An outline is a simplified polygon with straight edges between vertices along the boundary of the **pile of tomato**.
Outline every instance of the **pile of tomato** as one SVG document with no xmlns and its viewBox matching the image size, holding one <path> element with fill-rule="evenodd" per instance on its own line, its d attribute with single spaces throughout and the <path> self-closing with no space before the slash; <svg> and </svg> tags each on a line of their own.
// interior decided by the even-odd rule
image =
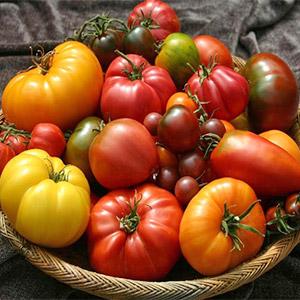
<svg viewBox="0 0 300 300">
<path fill-rule="evenodd" d="M 296 79 L 289 66 L 275 54 L 261 53 L 249 57 L 244 68 L 236 69 L 229 49 L 216 37 L 205 35 L 190 36 L 180 31 L 180 22 L 174 10 L 167 4 L 159 0 L 145 0 L 132 9 L 127 21 L 105 16 L 96 16 L 86 21 L 69 39 L 46 54 L 41 48 L 33 58 L 34 66 L 19 73 L 9 81 L 3 92 L 2 107 L 5 120 L 0 126 L 0 149 L 1 157 L 0 198 L 1 208 L 17 231 L 31 242 L 47 247 L 65 247 L 74 243 L 86 232 L 90 266 L 98 272 L 112 276 L 143 280 L 161 280 L 170 272 L 181 256 L 202 275 L 218 275 L 257 255 L 271 235 L 287 234 L 300 228 L 300 162 L 298 113 L 299 97 Z"/>
</svg>

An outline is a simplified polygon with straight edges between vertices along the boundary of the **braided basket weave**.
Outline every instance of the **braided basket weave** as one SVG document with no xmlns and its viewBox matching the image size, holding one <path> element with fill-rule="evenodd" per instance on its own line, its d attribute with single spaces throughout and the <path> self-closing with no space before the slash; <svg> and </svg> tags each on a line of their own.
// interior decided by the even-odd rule
<svg viewBox="0 0 300 300">
<path fill-rule="evenodd" d="M 22 237 L 13 229 L 4 213 L 0 209 L 0 233 L 7 238 L 12 245 L 32 264 L 47 274 L 72 287 L 106 299 L 154 299 L 158 300 L 163 299 L 204 299 L 228 292 L 252 281 L 271 269 L 288 255 L 300 241 L 300 231 L 295 232 L 280 239 L 261 251 L 256 257 L 242 264 L 226 273 L 219 276 L 211 277 L 202 277 L 198 274 L 193 274 L 192 278 L 188 279 L 185 276 L 185 272 L 180 269 L 175 279 L 167 279 L 166 281 L 154 282 L 131 280 L 103 275 L 89 270 L 88 262 L 85 264 L 81 261 L 87 261 L 85 245 L 80 244 L 71 246 L 78 249 L 74 252 L 69 249 L 55 250 L 46 250 L 27 241 Z M 234 57 L 235 70 L 239 72 L 245 63 L 241 58 Z"/>
</svg>

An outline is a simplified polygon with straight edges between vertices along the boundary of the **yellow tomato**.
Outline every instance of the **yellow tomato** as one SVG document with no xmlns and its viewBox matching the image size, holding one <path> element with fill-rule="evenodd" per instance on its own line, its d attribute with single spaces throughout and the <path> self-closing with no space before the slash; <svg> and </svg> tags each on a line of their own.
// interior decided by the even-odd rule
<svg viewBox="0 0 300 300">
<path fill-rule="evenodd" d="M 12 78 L 3 91 L 2 102 L 2 108 L 6 120 L 16 124 L 17 128 L 24 129 L 30 131 L 38 122 L 54 123 L 64 130 L 73 128 L 82 119 L 97 112 L 103 80 L 103 75 L 101 67 L 95 55 L 88 47 L 81 43 L 74 41 L 69 41 L 59 45 L 52 51 L 44 56 L 36 67 L 18 74 Z"/>
<path fill-rule="evenodd" d="M 71 244 L 77 240 L 84 232 L 88 224 L 90 207 L 90 190 L 88 182 L 80 169 L 71 165 L 65 165 L 59 158 L 49 156 L 45 151 L 37 149 L 33 149 L 25 151 L 11 159 L 6 165 L 0 178 L 0 199 L 1 207 L 17 231 L 27 239 L 39 245 L 50 247 L 63 247 Z"/>
<path fill-rule="evenodd" d="M 261 136 L 280 147 L 284 149 L 300 163 L 300 152 L 299 148 L 297 144 L 290 136 L 283 132 L 279 130 L 270 130 L 259 134 Z"/>
</svg>

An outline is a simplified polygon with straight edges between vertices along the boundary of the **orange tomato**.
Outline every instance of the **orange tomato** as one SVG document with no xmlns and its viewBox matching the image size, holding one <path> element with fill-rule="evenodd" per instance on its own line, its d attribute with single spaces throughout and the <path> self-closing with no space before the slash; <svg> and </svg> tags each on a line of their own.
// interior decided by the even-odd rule
<svg viewBox="0 0 300 300">
<path fill-rule="evenodd" d="M 18 74 L 10 80 L 4 90 L 2 100 L 2 108 L 6 120 L 16 124 L 17 128 L 24 129 L 30 132 L 34 126 L 39 123 L 53 123 L 60 127 L 62 130 L 71 129 L 83 118 L 96 113 L 98 108 L 100 95 L 103 82 L 103 75 L 101 67 L 96 57 L 88 47 L 81 43 L 74 41 L 68 41 L 59 45 L 51 52 L 44 55 L 42 60 L 37 67 L 27 70 Z"/>
<path fill-rule="evenodd" d="M 192 199 L 189 203 L 184 213 L 180 227 L 180 243 L 183 255 L 191 266 L 203 275 L 217 275 L 222 273 L 255 256 L 261 248 L 264 238 L 266 228 L 264 212 L 261 206 L 257 201 L 257 198 L 252 188 L 244 182 L 233 178 L 224 177 L 213 181 L 200 190 Z M 236 226 L 237 223 L 250 226 L 258 232 L 252 232 L 241 227 Z M 244 217 L 241 216 L 252 204 L 253 206 L 249 213 Z M 230 231 L 226 233 L 226 223 Z M 240 220 L 234 217 L 239 216 Z M 234 239 L 234 232 L 236 236 Z"/>
<path fill-rule="evenodd" d="M 271 130 L 258 134 L 261 136 L 287 151 L 287 152 L 292 156 L 300 163 L 300 151 L 298 146 L 296 143 L 290 136 L 283 132 L 279 130 Z"/>
<path fill-rule="evenodd" d="M 220 120 L 223 124 L 225 128 L 226 132 L 236 129 L 235 128 L 229 121 L 224 120 Z"/>
<path fill-rule="evenodd" d="M 156 145 L 156 147 L 159 159 L 159 164 L 160 168 L 167 167 L 173 167 L 177 168 L 178 164 L 178 161 L 176 155 L 164 147 L 160 145 Z"/>
<path fill-rule="evenodd" d="M 166 109 L 167 110 L 171 107 L 175 105 L 183 105 L 186 107 L 193 113 L 197 110 L 198 106 L 193 99 L 189 97 L 187 93 L 181 92 L 177 92 L 170 97 L 167 102 Z"/>
</svg>

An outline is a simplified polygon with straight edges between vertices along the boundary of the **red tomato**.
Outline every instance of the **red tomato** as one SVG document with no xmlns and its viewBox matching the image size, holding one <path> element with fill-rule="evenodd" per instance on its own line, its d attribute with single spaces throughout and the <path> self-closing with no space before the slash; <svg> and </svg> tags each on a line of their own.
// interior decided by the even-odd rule
<svg viewBox="0 0 300 300">
<path fill-rule="evenodd" d="M 1 142 L 0 145 L 0 174 L 1 174 L 5 166 L 9 160 L 15 156 L 15 153 L 13 149 L 9 146 L 8 145 Z"/>
<path fill-rule="evenodd" d="M 106 73 L 101 100 L 101 112 L 105 121 L 114 120 L 118 118 L 132 118 L 142 123 L 146 115 L 152 112 L 164 113 L 166 107 L 166 103 L 170 96 L 176 92 L 176 88 L 168 72 L 160 67 L 152 66 L 141 56 L 132 54 L 128 54 L 127 58 L 119 57 L 114 60 L 110 65 Z"/>
<path fill-rule="evenodd" d="M 0 134 L 0 137 L 3 142 L 4 143 L 11 147 L 14 150 L 15 154 L 18 154 L 26 150 L 28 146 L 30 138 L 30 134 L 24 132 L 24 134 L 14 133 L 15 131 L 19 132 L 18 131 L 22 132 L 20 131 L 22 130 L 12 129 L 13 132 L 9 132 L 9 130 L 2 131 Z"/>
<path fill-rule="evenodd" d="M 171 33 L 180 31 L 180 22 L 177 16 L 175 11 L 166 3 L 162 1 L 158 0 L 145 0 L 134 7 L 128 18 L 128 26 L 135 26 L 139 24 L 145 27 L 149 28 L 153 36 L 156 41 L 160 41 L 164 39 Z"/>
<path fill-rule="evenodd" d="M 236 117 L 244 111 L 248 103 L 249 87 L 247 80 L 241 75 L 237 73 L 227 66 L 217 65 L 211 69 L 207 69 L 206 67 L 202 66 L 200 70 L 193 75 L 188 81 L 188 85 L 191 89 L 191 93 L 197 95 L 199 100 L 204 102 L 203 107 L 209 117 L 213 116 L 215 118 L 222 119 L 230 121 Z"/>
<path fill-rule="evenodd" d="M 180 243 L 183 255 L 192 267 L 202 274 L 207 275 L 217 275 L 222 273 L 255 256 L 261 248 L 264 240 L 265 228 L 265 218 L 263 210 L 260 204 L 256 202 L 257 198 L 253 190 L 249 185 L 242 181 L 231 178 L 222 178 L 213 181 L 200 190 L 191 200 L 184 212 L 180 227 Z M 246 230 L 243 224 L 254 228 L 256 232 Z M 244 213 L 249 209 L 248 215 Z"/>
<path fill-rule="evenodd" d="M 144 280 L 157 280 L 163 278 L 172 268 L 180 256 L 179 235 L 179 227 L 182 215 L 182 210 L 177 200 L 171 193 L 152 184 L 146 184 L 133 189 L 113 190 L 100 199 L 92 209 L 88 231 L 89 256 L 92 267 L 98 272 L 108 275 L 126 278 Z"/>
<path fill-rule="evenodd" d="M 212 36 L 208 35 L 198 35 L 193 38 L 193 39 L 196 46 L 198 50 L 201 62 L 203 64 L 207 67 L 209 67 L 214 61 L 218 64 L 226 66 L 232 68 L 233 64 L 232 57 L 230 52 L 226 45 L 224 44 L 218 39 Z"/>
<path fill-rule="evenodd" d="M 31 133 L 31 139 L 28 145 L 28 149 L 32 149 L 36 148 L 44 150 L 51 156 L 60 157 L 63 153 L 65 149 L 66 145 L 64 134 L 59 127 L 54 124 L 50 123 L 40 123 L 35 125 Z"/>
<path fill-rule="evenodd" d="M 158 157 L 155 144 L 150 133 L 142 124 L 132 119 L 126 118 L 110 121 L 99 134 L 94 139 L 89 148 L 89 161 L 92 172 L 99 183 L 109 189 L 121 188 L 140 183 L 149 178 L 154 173 L 158 166 Z"/>
<path fill-rule="evenodd" d="M 242 180 L 250 185 L 259 196 L 283 196 L 300 190 L 300 164 L 296 162 L 294 158 L 282 148 L 260 136 L 249 131 L 233 130 L 226 133 L 211 154 L 210 161 L 214 172 L 219 177 L 232 177 Z"/>
<path fill-rule="evenodd" d="M 298 216 L 299 219 L 300 217 L 300 194 L 298 193 L 293 193 L 286 198 L 285 203 L 285 210 L 288 214 Z"/>
</svg>

